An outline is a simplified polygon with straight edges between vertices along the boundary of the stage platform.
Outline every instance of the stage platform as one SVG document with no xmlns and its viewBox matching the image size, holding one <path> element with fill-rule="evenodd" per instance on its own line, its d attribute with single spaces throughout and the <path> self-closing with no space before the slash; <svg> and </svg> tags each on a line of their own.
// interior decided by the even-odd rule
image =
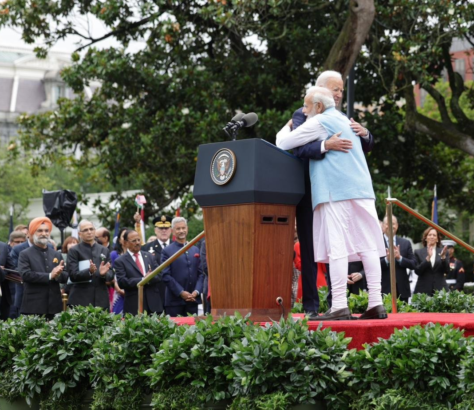
<svg viewBox="0 0 474 410">
<path fill-rule="evenodd" d="M 310 330 L 316 330 L 321 322 L 323 324 L 323 329 L 329 327 L 334 331 L 341 332 L 345 332 L 346 337 L 353 338 L 348 348 L 353 348 L 362 349 L 363 344 L 377 342 L 379 338 L 388 339 L 394 332 L 395 327 L 400 329 L 417 325 L 424 325 L 428 323 L 452 324 L 457 328 L 463 329 L 465 337 L 474 335 L 474 314 L 436 313 L 400 313 L 396 314 L 389 314 L 387 319 L 381 320 L 363 320 L 320 322 L 316 321 L 312 321 L 308 322 Z M 184 317 L 182 318 L 173 318 L 178 325 L 193 325 L 195 320 L 193 317 Z M 293 317 L 298 318 L 303 318 L 303 314 L 294 314 Z M 260 323 L 264 325 L 265 321 Z"/>
</svg>

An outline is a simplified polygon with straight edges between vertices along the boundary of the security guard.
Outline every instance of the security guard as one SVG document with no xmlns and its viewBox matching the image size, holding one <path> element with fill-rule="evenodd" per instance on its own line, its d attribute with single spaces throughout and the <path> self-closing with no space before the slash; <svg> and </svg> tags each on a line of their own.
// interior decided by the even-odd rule
<svg viewBox="0 0 474 410">
<path fill-rule="evenodd" d="M 449 257 L 449 273 L 446 277 L 446 281 L 448 285 L 450 290 L 456 290 L 460 291 L 463 290 L 465 281 L 465 273 L 464 269 L 463 264 L 459 259 L 455 258 L 454 253 L 454 249 L 456 242 L 452 240 L 443 240 L 441 242 L 443 246 L 447 246 L 447 249 Z"/>
</svg>

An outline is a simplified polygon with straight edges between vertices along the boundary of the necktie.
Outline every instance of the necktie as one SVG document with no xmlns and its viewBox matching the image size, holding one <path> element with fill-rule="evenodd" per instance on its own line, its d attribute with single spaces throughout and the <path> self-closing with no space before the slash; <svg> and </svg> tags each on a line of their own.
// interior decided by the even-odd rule
<svg viewBox="0 0 474 410">
<path fill-rule="evenodd" d="M 145 276 L 145 274 L 143 268 L 141 264 L 138 256 L 140 254 L 136 253 L 134 255 L 135 257 L 135 261 L 139 269 L 143 276 Z"/>
</svg>

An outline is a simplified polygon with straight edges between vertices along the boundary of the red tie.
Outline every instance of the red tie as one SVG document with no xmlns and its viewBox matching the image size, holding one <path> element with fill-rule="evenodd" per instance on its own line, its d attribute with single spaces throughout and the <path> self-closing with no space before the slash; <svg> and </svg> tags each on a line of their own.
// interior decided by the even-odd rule
<svg viewBox="0 0 474 410">
<path fill-rule="evenodd" d="M 142 276 L 146 276 L 145 275 L 143 268 L 141 264 L 138 256 L 140 254 L 136 253 L 134 254 L 135 258 L 135 261 L 139 269 L 142 274 Z"/>
</svg>

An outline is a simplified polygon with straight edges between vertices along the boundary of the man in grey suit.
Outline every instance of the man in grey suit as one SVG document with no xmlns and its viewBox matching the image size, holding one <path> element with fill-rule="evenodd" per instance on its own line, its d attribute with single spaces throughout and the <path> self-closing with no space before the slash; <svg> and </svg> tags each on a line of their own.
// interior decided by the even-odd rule
<svg viewBox="0 0 474 410">
<path fill-rule="evenodd" d="M 395 236 L 398 230 L 398 221 L 396 217 L 392 216 L 393 225 L 392 226 L 394 237 L 394 247 L 397 295 L 399 299 L 407 303 L 411 295 L 409 276 L 406 269 L 414 270 L 416 266 L 416 260 L 410 241 L 399 236 Z M 389 250 L 389 227 L 387 215 L 383 221 L 382 227 L 384 235 L 384 239 L 387 251 L 386 257 L 381 258 L 382 276 L 382 293 L 387 294 L 391 293 L 390 277 Z"/>
</svg>

